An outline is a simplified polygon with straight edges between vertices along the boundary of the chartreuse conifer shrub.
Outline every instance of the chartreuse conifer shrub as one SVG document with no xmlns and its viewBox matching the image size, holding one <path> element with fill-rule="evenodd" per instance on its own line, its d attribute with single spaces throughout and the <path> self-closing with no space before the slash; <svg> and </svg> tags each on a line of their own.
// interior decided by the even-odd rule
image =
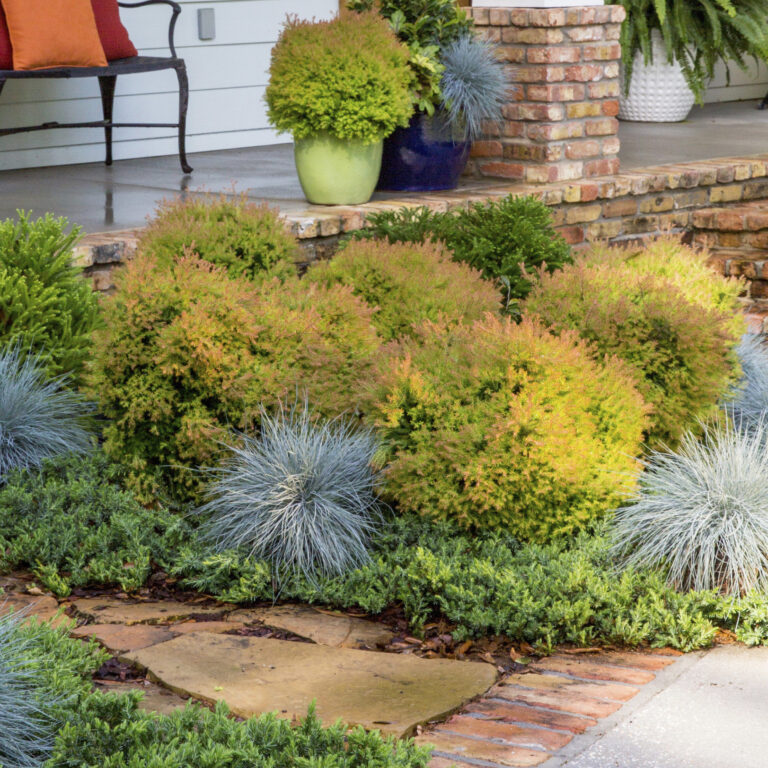
<svg viewBox="0 0 768 768">
<path fill-rule="evenodd" d="M 352 240 L 330 260 L 314 262 L 304 280 L 329 286 L 337 284 L 350 286 L 355 293 L 376 309 L 373 321 L 382 339 L 391 340 L 412 333 L 414 327 L 427 320 L 451 323 L 479 320 L 486 312 L 498 312 L 501 308 L 497 289 L 492 282 L 483 279 L 480 272 L 464 264 L 454 262 L 444 246 L 431 243 L 388 243 L 380 241 L 360 241 Z"/>
<path fill-rule="evenodd" d="M 293 134 L 295 140 L 326 134 L 341 140 L 357 140 L 367 144 L 381 140 L 400 126 L 406 126 L 413 110 L 411 99 L 412 75 L 408 65 L 408 49 L 398 41 L 389 24 L 373 12 L 358 14 L 342 14 L 330 21 L 312 22 L 289 18 L 272 53 L 269 84 L 265 94 L 270 122 L 280 131 Z"/>
<path fill-rule="evenodd" d="M 375 490 L 377 479 L 374 463 L 379 445 L 372 432 L 341 418 L 318 423 L 305 400 L 290 407 L 282 406 L 275 416 L 262 411 L 259 437 L 243 436 L 240 445 L 233 446 L 225 464 L 213 471 L 207 503 L 198 510 L 206 519 L 203 530 L 204 536 L 219 551 L 243 549 L 252 556 L 269 562 L 277 580 L 297 572 L 313 582 L 317 576 L 338 576 L 368 561 L 368 546 L 378 518 L 378 503 Z"/>
<path fill-rule="evenodd" d="M 553 274 L 542 273 L 522 309 L 557 331 L 574 330 L 590 345 L 597 361 L 607 354 L 619 357 L 629 365 L 636 379 L 639 391 L 653 409 L 647 439 L 651 446 L 666 445 L 673 448 L 684 432 L 716 412 L 717 404 L 733 383 L 738 369 L 735 350 L 738 337 L 721 313 L 706 310 L 701 304 L 690 300 L 668 279 L 628 267 L 619 259 L 591 259 L 587 256 Z"/>
<path fill-rule="evenodd" d="M 472 204 L 468 209 L 449 212 L 436 212 L 426 208 L 405 208 L 373 214 L 367 217 L 368 228 L 355 234 L 356 238 L 386 239 L 391 243 L 403 242 L 420 243 L 430 240 L 443 242 L 455 259 L 481 271 L 484 278 L 501 282 L 504 301 L 511 308 L 530 291 L 532 278 L 538 268 L 553 272 L 572 261 L 570 247 L 554 228 L 548 206 L 532 196 L 522 197 L 510 196 L 499 201 Z"/>
<path fill-rule="evenodd" d="M 103 303 L 107 327 L 97 334 L 93 376 L 90 385 L 110 423 L 105 427 L 106 453 L 130 466 L 130 481 L 146 501 L 163 486 L 177 499 L 188 499 L 199 491 L 203 480 L 192 468 L 211 466 L 222 456 L 230 428 L 248 432 L 257 424 L 260 405 L 269 406 L 304 387 L 318 415 L 334 416 L 354 407 L 354 382 L 367 371 L 380 342 L 371 323 L 372 311 L 346 287 L 308 287 L 295 278 L 282 283 L 277 279 L 258 285 L 191 255 L 164 266 L 145 253 L 131 262 L 117 278 L 118 292 Z"/>
<path fill-rule="evenodd" d="M 15 345 L 23 352 L 37 356 L 52 376 L 67 374 L 78 380 L 91 349 L 91 334 L 99 321 L 97 297 L 79 269 L 72 264 L 73 248 L 81 232 L 76 227 L 70 228 L 66 218 L 54 218 L 50 213 L 36 221 L 20 210 L 17 220 L 0 221 L 0 344 L 7 346 Z"/>
<path fill-rule="evenodd" d="M 612 532 L 614 550 L 625 565 L 665 569 L 669 585 L 682 590 L 716 590 L 739 598 L 753 590 L 768 591 L 768 520 L 765 481 L 768 471 L 768 454 L 765 441 L 765 432 L 768 421 L 764 415 L 753 430 L 745 430 L 724 418 L 706 427 L 701 441 L 691 433 L 685 433 L 677 452 L 655 452 L 649 457 L 632 501 L 617 512 Z"/>
<path fill-rule="evenodd" d="M 683 243 L 679 237 L 665 236 L 648 241 L 641 246 L 613 246 L 597 245 L 591 249 L 589 258 L 592 263 L 603 261 L 608 264 L 623 264 L 639 274 L 656 276 L 666 279 L 682 292 L 687 300 L 719 316 L 729 332 L 739 335 L 743 334 L 746 328 L 744 316 L 740 309 L 738 299 L 744 290 L 744 281 L 739 278 L 725 277 L 711 268 L 707 262 L 710 256 L 706 250 L 697 250 Z"/>
<path fill-rule="evenodd" d="M 93 447 L 93 438 L 88 427 L 89 406 L 80 394 L 66 387 L 68 380 L 65 375 L 50 379 L 39 357 L 24 356 L 17 345 L 0 349 L 0 483 L 9 472 L 18 468 L 36 468 L 47 458 L 68 453 L 86 453 Z"/>
<path fill-rule="evenodd" d="M 574 332 L 555 337 L 542 326 L 527 320 L 517 325 L 490 315 L 476 323 L 451 327 L 425 323 L 418 338 L 394 344 L 389 357 L 382 362 L 370 392 L 369 411 L 389 453 L 390 463 L 385 472 L 385 492 L 402 510 L 460 523 L 461 527 L 504 530 L 526 541 L 542 541 L 582 529 L 614 507 L 634 481 L 641 438 L 646 424 L 646 407 L 626 365 L 611 357 L 598 364 Z"/>
<path fill-rule="evenodd" d="M 231 275 L 245 277 L 252 280 L 278 276 L 285 277 L 296 273 L 294 263 L 298 256 L 298 246 L 275 211 L 265 204 L 250 203 L 245 196 L 233 197 L 209 195 L 162 201 L 140 238 L 139 248 L 155 257 L 159 263 L 166 266 L 186 252 L 193 252 L 206 261 L 225 267 Z"/>
</svg>

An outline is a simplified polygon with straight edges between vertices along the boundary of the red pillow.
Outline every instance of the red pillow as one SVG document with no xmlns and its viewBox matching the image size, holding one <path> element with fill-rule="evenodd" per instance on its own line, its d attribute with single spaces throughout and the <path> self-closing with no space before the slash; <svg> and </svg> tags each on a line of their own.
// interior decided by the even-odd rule
<svg viewBox="0 0 768 768">
<path fill-rule="evenodd" d="M 130 39 L 127 31 L 121 22 L 117 0 L 91 0 L 97 28 L 104 52 L 108 61 L 136 56 L 138 52 Z M 0 57 L 2 54 L 2 44 L 0 40 Z"/>
<path fill-rule="evenodd" d="M 12 48 L 8 29 L 4 12 L 0 5 L 0 70 L 13 70 L 12 53 Z"/>
</svg>

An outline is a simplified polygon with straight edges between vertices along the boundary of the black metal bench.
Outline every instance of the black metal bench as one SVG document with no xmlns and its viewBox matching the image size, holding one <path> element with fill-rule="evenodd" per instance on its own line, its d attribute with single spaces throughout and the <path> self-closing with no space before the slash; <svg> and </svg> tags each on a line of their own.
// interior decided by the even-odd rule
<svg viewBox="0 0 768 768">
<path fill-rule="evenodd" d="M 112 61 L 105 67 L 69 67 L 34 70 L 0 70 L 0 93 L 6 81 L 11 79 L 72 78 L 97 77 L 99 81 L 104 119 L 99 121 L 71 123 L 47 122 L 39 125 L 5 129 L 0 129 L 0 136 L 59 128 L 104 128 L 106 148 L 106 165 L 112 165 L 112 132 L 114 128 L 128 127 L 151 128 L 161 127 L 178 129 L 178 142 L 180 163 L 184 173 L 191 173 L 192 169 L 187 161 L 185 143 L 189 87 L 185 63 L 177 56 L 174 37 L 177 19 L 182 7 L 172 0 L 143 0 L 135 3 L 119 2 L 120 7 L 133 8 L 158 4 L 169 5 L 172 11 L 168 34 L 171 57 L 136 56 Z M 115 123 L 112 118 L 116 80 L 121 75 L 166 70 L 173 69 L 176 73 L 179 85 L 179 110 L 178 123 L 143 123 L 135 122 Z"/>
</svg>

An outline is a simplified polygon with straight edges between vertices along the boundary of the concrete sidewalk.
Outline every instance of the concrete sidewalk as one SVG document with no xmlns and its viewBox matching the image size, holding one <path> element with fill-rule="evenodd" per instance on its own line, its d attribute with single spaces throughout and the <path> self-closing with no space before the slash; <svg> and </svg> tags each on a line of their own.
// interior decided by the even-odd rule
<svg viewBox="0 0 768 768">
<path fill-rule="evenodd" d="M 613 715 L 603 720 L 594 728 L 575 738 L 544 764 L 542 768 L 718 768 L 766 768 L 768 764 L 768 648 L 748 648 L 740 646 L 722 646 L 709 651 L 686 655 L 673 665 L 658 673 L 656 679 L 644 687 L 638 695 Z"/>
</svg>

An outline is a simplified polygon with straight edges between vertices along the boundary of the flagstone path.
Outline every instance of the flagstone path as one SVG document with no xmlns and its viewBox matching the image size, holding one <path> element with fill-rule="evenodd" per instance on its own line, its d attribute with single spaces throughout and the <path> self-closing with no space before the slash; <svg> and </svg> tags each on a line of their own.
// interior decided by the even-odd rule
<svg viewBox="0 0 768 768">
<path fill-rule="evenodd" d="M 235 714 L 244 717 L 274 711 L 288 718 L 302 717 L 313 700 L 324 723 L 339 719 L 399 736 L 416 734 L 418 743 L 435 745 L 430 768 L 478 768 L 526 768 L 554 759 L 572 739 L 614 714 L 681 654 L 671 650 L 636 652 L 601 651 L 585 653 L 563 652 L 531 662 L 525 669 L 502 677 L 492 663 L 446 659 L 425 659 L 406 653 L 371 652 L 388 646 L 394 634 L 379 623 L 309 606 L 240 608 L 203 599 L 199 602 L 136 600 L 107 596 L 64 601 L 70 617 L 57 617 L 57 622 L 87 622 L 70 629 L 73 637 L 93 637 L 121 661 L 146 672 L 146 679 L 124 682 L 103 680 L 96 683 L 102 689 L 140 688 L 145 694 L 143 708 L 167 713 L 184 706 L 189 698 L 209 704 L 223 699 Z M 50 596 L 12 592 L 0 598 L 0 611 L 26 609 L 47 621 L 55 617 L 60 603 Z M 266 628 L 280 631 L 282 638 L 258 636 Z"/>
</svg>

